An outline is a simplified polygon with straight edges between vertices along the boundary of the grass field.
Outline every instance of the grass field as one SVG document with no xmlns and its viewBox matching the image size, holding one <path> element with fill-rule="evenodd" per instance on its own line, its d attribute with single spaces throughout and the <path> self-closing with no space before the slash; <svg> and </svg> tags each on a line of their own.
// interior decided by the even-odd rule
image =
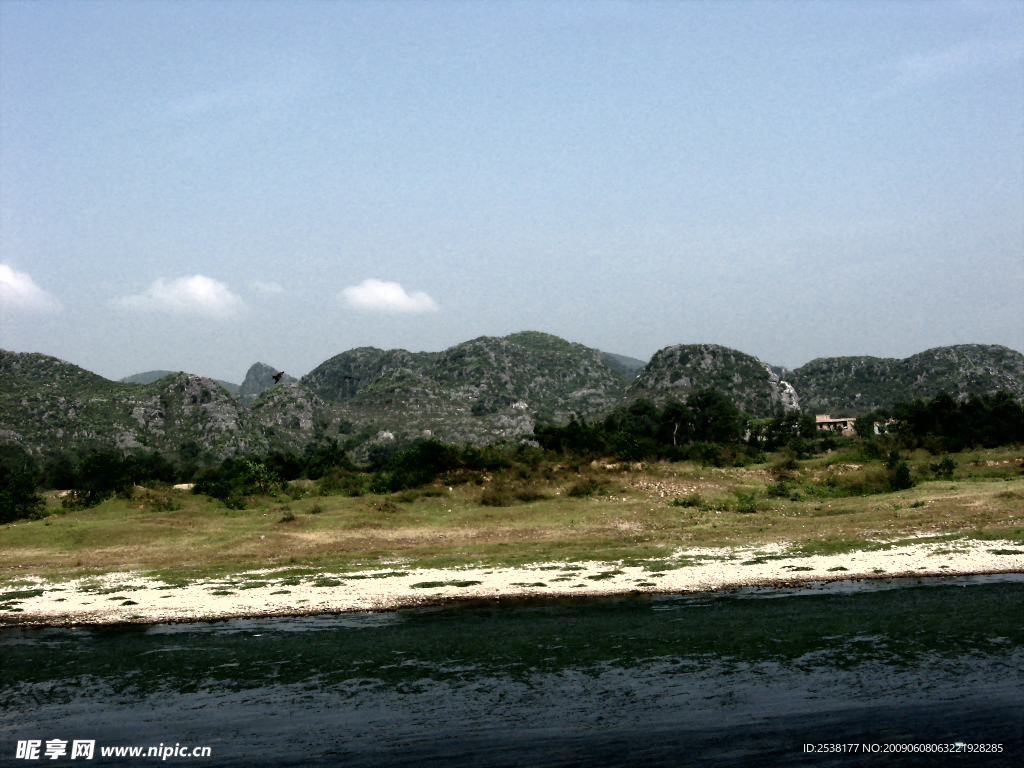
<svg viewBox="0 0 1024 768">
<path fill-rule="evenodd" d="M 842 452 L 797 463 L 779 456 L 764 465 L 719 469 L 688 464 L 623 465 L 604 460 L 578 466 L 548 464 L 533 473 L 509 470 L 451 486 L 434 485 L 389 496 L 321 495 L 318 484 L 298 480 L 277 495 L 247 498 L 247 509 L 228 509 L 222 502 L 167 487 L 135 488 L 131 498 L 116 498 L 88 510 L 64 511 L 55 491 L 47 495 L 49 517 L 0 526 L 0 583 L 10 584 L 29 575 L 58 579 L 115 571 L 142 570 L 173 582 L 272 567 L 334 572 L 401 564 L 402 568 L 468 565 L 518 565 L 546 561 L 651 561 L 683 548 L 785 543 L 792 551 L 827 554 L 923 537 L 1001 539 L 1024 543 L 1024 474 L 1021 447 L 953 455 L 957 465 L 951 480 L 928 479 L 934 458 L 923 451 L 908 456 L 918 485 L 905 491 L 855 495 L 848 492 L 884 475 L 883 463 L 855 461 Z"/>
</svg>

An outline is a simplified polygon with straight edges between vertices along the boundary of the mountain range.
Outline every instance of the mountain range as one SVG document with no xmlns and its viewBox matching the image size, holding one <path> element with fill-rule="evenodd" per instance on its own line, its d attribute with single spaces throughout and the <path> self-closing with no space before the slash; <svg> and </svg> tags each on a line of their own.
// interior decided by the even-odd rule
<svg viewBox="0 0 1024 768">
<path fill-rule="evenodd" d="M 359 458 L 374 446 L 429 436 L 448 442 L 481 444 L 529 439 L 536 421 L 563 422 L 573 417 L 593 419 L 641 397 L 663 404 L 709 386 L 720 390 L 736 405 L 757 418 L 792 410 L 851 415 L 946 391 L 958 398 L 1004 390 L 1024 399 L 1024 354 L 997 345 L 961 345 L 931 349 L 905 359 L 862 357 L 819 358 L 793 370 L 773 366 L 740 351 L 712 344 L 673 345 L 658 351 L 648 362 L 604 352 L 540 332 L 528 331 L 501 337 L 479 337 L 437 353 L 360 347 L 333 356 L 296 381 L 265 363 L 254 363 L 240 386 L 183 372 L 151 371 L 114 382 L 67 362 L 37 353 L 0 352 L 0 442 L 16 443 L 33 453 L 119 448 L 156 450 L 185 459 L 217 460 L 238 453 L 276 449 L 298 451 L 323 438 L 339 439 Z"/>
</svg>

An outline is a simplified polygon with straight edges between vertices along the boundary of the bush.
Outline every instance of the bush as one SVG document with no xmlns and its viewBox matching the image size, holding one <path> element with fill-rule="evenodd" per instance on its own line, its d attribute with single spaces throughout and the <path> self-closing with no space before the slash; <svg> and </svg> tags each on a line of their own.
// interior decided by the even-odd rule
<svg viewBox="0 0 1024 768">
<path fill-rule="evenodd" d="M 694 493 L 685 497 L 679 498 L 675 498 L 671 503 L 672 506 L 685 507 L 690 508 L 695 507 L 700 508 L 706 506 L 706 501 L 700 494 Z"/>
<path fill-rule="evenodd" d="M 240 493 L 232 493 L 223 498 L 223 502 L 228 509 L 237 510 L 244 510 L 247 505 L 246 499 Z"/>
<path fill-rule="evenodd" d="M 244 475 L 244 489 L 251 493 L 266 495 L 277 489 L 280 485 L 280 479 L 261 462 L 245 461 L 246 469 Z"/>
<path fill-rule="evenodd" d="M 936 479 L 952 480 L 957 466 L 955 461 L 951 457 L 947 455 L 939 463 L 930 464 L 929 469 L 935 475 Z"/>
<path fill-rule="evenodd" d="M 737 498 L 737 511 L 746 514 L 756 513 L 758 510 L 756 499 L 756 494 L 752 492 L 748 493 L 738 491 L 734 492 Z"/>
<path fill-rule="evenodd" d="M 503 507 L 512 506 L 513 498 L 507 487 L 495 484 L 485 488 L 482 494 L 480 502 L 482 506 Z"/>
<path fill-rule="evenodd" d="M 319 492 L 321 496 L 326 496 L 341 493 L 347 496 L 354 497 L 362 496 L 366 489 L 366 475 L 346 472 L 337 468 L 329 470 L 321 479 Z"/>
<path fill-rule="evenodd" d="M 515 489 L 513 494 L 516 499 L 525 502 L 530 502 L 548 499 L 547 495 L 535 486 L 531 484 L 526 484 Z"/>
<path fill-rule="evenodd" d="M 571 497 L 583 497 L 592 495 L 605 493 L 606 489 L 594 477 L 586 476 L 576 481 L 567 491 L 567 495 Z"/>
<path fill-rule="evenodd" d="M 912 477 L 908 463 L 905 461 L 900 461 L 892 471 L 890 485 L 893 491 L 906 490 L 914 487 L 915 483 Z"/>
</svg>

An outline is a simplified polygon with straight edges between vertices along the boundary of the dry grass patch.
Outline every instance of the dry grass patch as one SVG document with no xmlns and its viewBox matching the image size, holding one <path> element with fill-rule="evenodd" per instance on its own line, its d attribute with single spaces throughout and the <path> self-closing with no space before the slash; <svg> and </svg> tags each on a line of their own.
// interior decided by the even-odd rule
<svg viewBox="0 0 1024 768">
<path fill-rule="evenodd" d="M 342 572 L 376 566 L 382 559 L 401 559 L 409 565 L 520 565 L 544 561 L 593 560 L 654 561 L 682 548 L 794 543 L 799 547 L 871 547 L 870 539 L 903 540 L 926 533 L 1024 541 L 1024 477 L 958 477 L 954 481 L 925 480 L 907 491 L 862 496 L 844 495 L 842 482 L 827 486 L 828 476 L 866 477 L 880 468 L 838 457 L 804 462 L 777 461 L 756 467 L 729 469 L 702 468 L 692 464 L 654 464 L 642 470 L 584 467 L 567 482 L 565 473 L 493 481 L 384 496 L 320 496 L 254 499 L 250 508 L 234 511 L 204 497 L 174 491 L 175 510 L 116 498 L 98 507 L 0 527 L 0 579 L 10 583 L 27 575 L 55 576 L 132 569 L 162 573 L 166 579 L 176 580 L 269 567 Z M 972 469 L 1006 471 L 1006 452 L 981 453 Z M 508 494 L 509 505 L 483 506 L 480 497 L 489 491 Z M 785 492 L 778 485 L 787 476 Z M 575 487 L 581 495 L 567 495 Z"/>
</svg>

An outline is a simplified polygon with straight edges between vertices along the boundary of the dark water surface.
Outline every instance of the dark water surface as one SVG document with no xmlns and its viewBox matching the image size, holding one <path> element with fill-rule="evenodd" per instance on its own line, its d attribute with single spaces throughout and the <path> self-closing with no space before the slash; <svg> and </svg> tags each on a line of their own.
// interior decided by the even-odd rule
<svg viewBox="0 0 1024 768">
<path fill-rule="evenodd" d="M 216 765 L 463 766 L 1024 765 L 1024 577 L 1002 576 L 818 584 L 802 589 L 750 589 L 714 594 L 569 600 L 479 602 L 392 612 L 106 628 L 12 629 L 0 630 L 0 764 L 80 764 L 65 757 L 32 761 L 15 759 L 17 740 L 95 739 L 97 764 L 156 764 L 159 758 L 101 758 L 100 745 L 195 745 L 211 747 L 210 758 L 168 757 L 165 762 Z M 863 754 L 861 744 L 951 744 L 1002 744 L 1001 754 Z M 806 743 L 856 743 L 859 752 L 835 755 L 804 753 Z"/>
</svg>

